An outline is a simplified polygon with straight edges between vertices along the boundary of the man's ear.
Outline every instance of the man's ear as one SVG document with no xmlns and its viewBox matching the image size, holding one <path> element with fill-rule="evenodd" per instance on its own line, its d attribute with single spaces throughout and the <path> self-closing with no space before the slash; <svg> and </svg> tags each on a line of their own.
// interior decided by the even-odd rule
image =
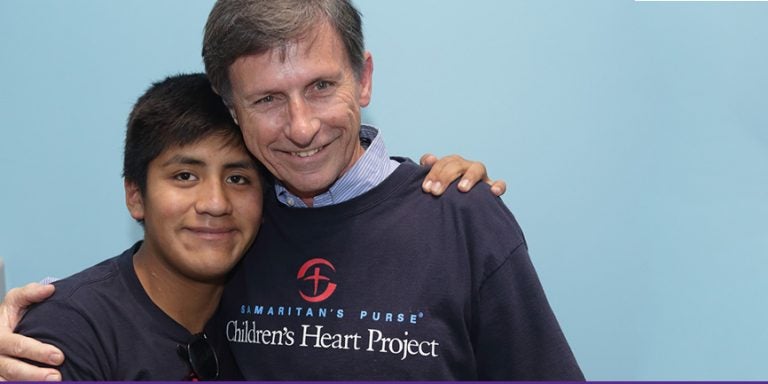
<svg viewBox="0 0 768 384">
<path fill-rule="evenodd" d="M 226 97 L 223 96 L 216 88 L 212 86 L 213 91 L 220 97 L 227 108 L 228 109 L 231 116 L 235 123 L 239 126 L 239 123 L 234 109 L 231 104 Z"/>
<path fill-rule="evenodd" d="M 239 126 L 241 124 L 239 124 L 235 110 L 233 107 L 231 107 L 229 103 L 226 103 L 226 105 L 233 120 L 234 120 L 235 124 Z"/>
<path fill-rule="evenodd" d="M 234 107 L 230 100 L 226 98 L 222 97 L 222 100 L 224 104 L 228 110 L 232 118 L 236 125 L 240 125 L 238 121 L 237 115 Z"/>
<path fill-rule="evenodd" d="M 124 180 L 124 184 L 126 205 L 132 218 L 138 221 L 144 220 L 145 210 L 142 193 L 137 183 L 128 180 Z"/>
<path fill-rule="evenodd" d="M 372 93 L 373 60 L 370 52 L 366 51 L 364 54 L 363 68 L 359 78 L 360 86 L 360 95 L 358 101 L 361 107 L 367 107 L 370 102 Z"/>
</svg>

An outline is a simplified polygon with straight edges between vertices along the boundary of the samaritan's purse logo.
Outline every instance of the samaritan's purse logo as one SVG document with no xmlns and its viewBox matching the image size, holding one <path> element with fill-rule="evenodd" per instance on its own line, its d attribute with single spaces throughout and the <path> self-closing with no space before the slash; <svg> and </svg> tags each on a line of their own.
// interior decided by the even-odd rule
<svg viewBox="0 0 768 384">
<path fill-rule="evenodd" d="M 320 258 L 315 258 L 304 263 L 299 270 L 297 275 L 297 279 L 304 282 L 308 281 L 312 283 L 311 286 L 312 295 L 305 294 L 301 289 L 306 287 L 300 288 L 299 293 L 304 300 L 308 302 L 315 303 L 321 302 L 329 298 L 335 291 L 337 284 L 331 282 L 329 277 L 321 274 L 321 267 L 326 266 L 322 269 L 329 269 L 335 273 L 335 267 L 327 260 Z M 322 284 L 320 282 L 328 282 Z M 325 288 L 321 291 L 321 287 Z M 306 288 L 304 291 L 308 291 Z"/>
</svg>

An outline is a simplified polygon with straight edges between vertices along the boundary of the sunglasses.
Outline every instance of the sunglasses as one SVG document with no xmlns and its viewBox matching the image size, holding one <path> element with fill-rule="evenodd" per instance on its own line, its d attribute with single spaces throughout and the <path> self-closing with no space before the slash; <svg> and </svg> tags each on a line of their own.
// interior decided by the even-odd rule
<svg viewBox="0 0 768 384">
<path fill-rule="evenodd" d="M 186 379 L 194 381 L 203 380 L 216 380 L 219 375 L 219 363 L 215 351 L 209 342 L 205 333 L 199 333 L 192 336 L 188 344 L 184 345 L 178 345 L 178 354 L 190 364 L 191 371 Z"/>
</svg>

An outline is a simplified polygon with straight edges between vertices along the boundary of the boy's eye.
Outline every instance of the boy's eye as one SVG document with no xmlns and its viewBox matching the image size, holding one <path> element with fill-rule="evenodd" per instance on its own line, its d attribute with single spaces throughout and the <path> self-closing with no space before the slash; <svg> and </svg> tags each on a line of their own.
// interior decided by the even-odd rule
<svg viewBox="0 0 768 384">
<path fill-rule="evenodd" d="M 239 175 L 232 175 L 227 178 L 227 182 L 233 184 L 246 184 L 248 183 L 248 179 L 246 177 Z"/>
<path fill-rule="evenodd" d="M 188 172 L 180 172 L 174 176 L 176 180 L 187 181 L 191 181 L 196 180 L 195 176 L 192 173 Z"/>
</svg>

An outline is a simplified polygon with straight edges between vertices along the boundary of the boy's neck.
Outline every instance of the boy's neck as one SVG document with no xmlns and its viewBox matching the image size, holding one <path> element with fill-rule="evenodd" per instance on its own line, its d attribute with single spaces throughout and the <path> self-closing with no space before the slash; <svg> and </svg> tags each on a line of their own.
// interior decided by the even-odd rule
<svg viewBox="0 0 768 384">
<path fill-rule="evenodd" d="M 143 288 L 152 301 L 166 314 L 193 334 L 202 332 L 205 325 L 217 308 L 224 288 L 224 281 L 216 282 L 200 282 L 181 276 L 148 252 L 144 245 L 134 254 L 133 263 L 136 274 Z"/>
</svg>

